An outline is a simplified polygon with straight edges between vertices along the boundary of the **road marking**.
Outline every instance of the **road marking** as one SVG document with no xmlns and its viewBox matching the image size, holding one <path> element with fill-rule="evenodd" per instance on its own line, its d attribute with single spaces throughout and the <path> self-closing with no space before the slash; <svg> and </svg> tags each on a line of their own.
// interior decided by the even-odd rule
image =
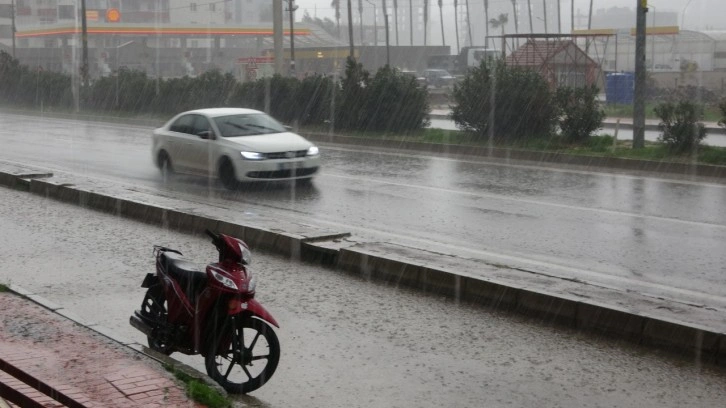
<svg viewBox="0 0 726 408">
<path fill-rule="evenodd" d="M 603 214 L 623 216 L 653 220 L 671 222 L 680 224 L 718 228 L 726 228 L 726 225 L 697 221 L 693 221 L 654 215 L 640 214 L 624 211 L 578 206 L 566 204 L 553 203 L 544 201 L 510 197 L 502 195 L 489 193 L 477 193 L 446 188 L 418 185 L 406 183 L 400 183 L 372 178 L 353 176 L 324 172 L 319 175 L 324 176 L 352 180 L 361 180 L 363 181 L 415 189 L 422 189 L 444 193 L 464 195 L 481 198 L 486 198 L 530 204 L 572 210 L 595 212 Z"/>
</svg>

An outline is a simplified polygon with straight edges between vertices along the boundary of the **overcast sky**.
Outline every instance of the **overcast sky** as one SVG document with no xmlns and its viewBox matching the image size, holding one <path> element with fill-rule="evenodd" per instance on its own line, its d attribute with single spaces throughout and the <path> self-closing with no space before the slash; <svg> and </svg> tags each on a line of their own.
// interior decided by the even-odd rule
<svg viewBox="0 0 726 408">
<path fill-rule="evenodd" d="M 684 27 L 690 29 L 719 29 L 726 30 L 726 0 L 650 0 L 649 4 L 655 7 L 656 11 L 670 11 L 677 12 L 680 20 L 684 17 Z M 331 6 L 331 0 L 295 0 L 300 8 L 296 19 L 301 19 L 304 11 L 307 10 L 311 16 L 317 13 L 317 17 L 334 17 L 334 10 Z M 594 13 L 599 9 L 613 7 L 635 7 L 638 0 L 593 0 L 593 7 Z M 575 0 L 575 8 L 585 14 L 589 11 L 590 0 Z M 429 0 L 432 7 L 432 23 L 438 23 L 436 10 L 437 6 L 437 0 Z M 570 0 L 562 0 L 561 6 L 563 14 L 569 13 Z M 449 8 L 453 9 L 453 0 L 443 0 L 444 9 Z M 490 4 L 502 3 L 511 4 L 511 0 L 489 0 Z M 400 8 L 409 2 L 406 0 L 398 0 Z M 352 0 L 354 10 L 358 9 L 358 0 Z M 556 0 L 547 0 L 547 5 L 556 5 Z M 372 0 L 380 7 L 383 0 Z M 364 0 L 364 7 L 368 8 L 372 6 Z M 522 5 L 526 5 L 526 0 L 518 0 Z M 484 0 L 469 0 L 470 4 L 479 1 Z M 346 20 L 348 16 L 342 15 L 342 21 Z M 533 4 L 542 0 L 530 0 Z M 465 0 L 460 0 L 459 4 L 465 4 Z M 387 0 L 391 6 L 394 0 Z M 344 5 L 348 0 L 340 0 Z"/>
</svg>

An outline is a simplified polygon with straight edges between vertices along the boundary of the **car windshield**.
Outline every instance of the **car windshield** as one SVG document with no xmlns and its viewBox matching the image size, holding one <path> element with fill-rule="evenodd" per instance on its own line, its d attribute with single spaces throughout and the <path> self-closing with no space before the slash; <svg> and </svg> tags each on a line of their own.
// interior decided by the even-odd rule
<svg viewBox="0 0 726 408">
<path fill-rule="evenodd" d="M 281 133 L 287 131 L 284 126 L 268 115 L 261 113 L 254 113 L 250 114 L 240 114 L 216 117 L 214 120 L 222 136 L 226 138 L 232 137 L 258 135 L 264 134 Z"/>
</svg>

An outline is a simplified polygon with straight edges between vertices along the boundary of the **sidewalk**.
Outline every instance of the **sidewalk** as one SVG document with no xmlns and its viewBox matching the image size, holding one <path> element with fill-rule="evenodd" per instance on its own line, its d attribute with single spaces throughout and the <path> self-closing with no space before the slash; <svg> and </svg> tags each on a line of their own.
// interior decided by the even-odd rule
<svg viewBox="0 0 726 408">
<path fill-rule="evenodd" d="M 86 407 L 201 407 L 186 396 L 184 385 L 178 381 L 158 362 L 147 356 L 121 344 L 15 293 L 0 291 L 0 360 L 39 381 L 31 387 L 25 384 L 4 371 L 0 370 L 0 391 L 3 384 L 48 407 L 59 407 L 64 406 L 35 389 L 41 382 Z M 0 397 L 0 408 L 4 403 Z"/>
</svg>

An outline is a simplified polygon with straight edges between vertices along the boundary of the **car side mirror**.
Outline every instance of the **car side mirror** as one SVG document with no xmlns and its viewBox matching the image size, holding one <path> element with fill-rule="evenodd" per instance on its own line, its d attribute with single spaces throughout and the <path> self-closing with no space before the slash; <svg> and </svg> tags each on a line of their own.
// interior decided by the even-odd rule
<svg viewBox="0 0 726 408">
<path fill-rule="evenodd" d="M 209 131 L 202 131 L 197 133 L 197 136 L 201 138 L 202 139 L 208 140 L 209 139 L 213 139 L 213 132 L 208 130 Z"/>
</svg>

